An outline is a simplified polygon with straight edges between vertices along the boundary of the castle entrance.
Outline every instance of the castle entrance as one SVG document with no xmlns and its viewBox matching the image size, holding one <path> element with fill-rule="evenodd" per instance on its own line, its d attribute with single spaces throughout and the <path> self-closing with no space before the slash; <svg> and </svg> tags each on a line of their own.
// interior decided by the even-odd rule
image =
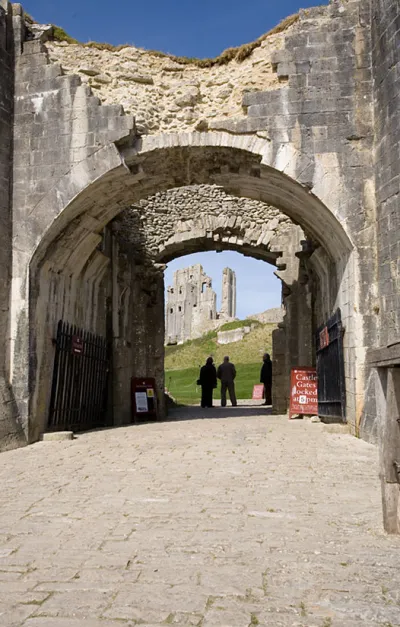
<svg viewBox="0 0 400 627">
<path fill-rule="evenodd" d="M 354 258 L 351 245 L 343 229 L 332 213 L 307 189 L 283 173 L 263 164 L 250 151 L 219 147 L 153 148 L 147 151 L 144 141 L 139 152 L 126 151 L 125 162 L 129 168 L 111 170 L 96 179 L 69 202 L 42 239 L 31 262 L 30 307 L 31 344 L 37 357 L 31 361 L 30 430 L 33 441 L 46 428 L 54 357 L 53 338 L 60 319 L 105 338 L 112 346 L 107 424 L 125 424 L 131 420 L 130 381 L 134 375 L 156 377 L 161 417 L 165 413 L 164 394 L 164 351 L 165 335 L 164 270 L 170 261 L 191 253 L 230 250 L 272 264 L 282 284 L 282 297 L 285 313 L 283 323 L 275 332 L 273 349 L 275 370 L 280 382 L 275 385 L 274 412 L 283 413 L 287 410 L 288 374 L 292 366 L 314 364 L 314 331 L 340 305 L 346 329 L 345 361 L 348 413 L 355 420 L 354 389 L 349 385 L 348 366 L 351 352 L 354 316 L 350 316 L 349 302 L 356 294 L 349 289 L 354 282 Z"/>
</svg>

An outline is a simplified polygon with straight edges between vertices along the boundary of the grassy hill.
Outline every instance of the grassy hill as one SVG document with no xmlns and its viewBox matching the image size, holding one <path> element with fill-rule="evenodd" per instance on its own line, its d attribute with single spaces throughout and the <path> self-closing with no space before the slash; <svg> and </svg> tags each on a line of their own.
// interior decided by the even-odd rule
<svg viewBox="0 0 400 627">
<path fill-rule="evenodd" d="M 188 341 L 180 345 L 166 346 L 165 351 L 165 370 L 171 370 L 184 369 L 194 367 L 198 367 L 204 364 L 207 357 L 211 355 L 216 363 L 220 363 L 225 355 L 229 355 L 231 361 L 236 364 L 261 363 L 263 353 L 267 352 L 271 353 L 272 345 L 272 332 L 276 325 L 272 324 L 260 324 L 255 329 L 248 334 L 239 342 L 231 343 L 227 345 L 217 345 L 217 332 L 215 330 L 198 339 Z"/>
<path fill-rule="evenodd" d="M 200 387 L 195 385 L 199 375 L 199 367 L 204 364 L 207 357 L 211 355 L 218 366 L 222 361 L 224 356 L 228 355 L 237 368 L 237 377 L 235 382 L 237 397 L 244 399 L 251 398 L 253 385 L 258 384 L 263 352 L 272 352 L 272 332 L 276 325 L 272 324 L 259 324 L 240 341 L 226 345 L 218 345 L 216 331 L 207 334 L 201 338 L 188 341 L 181 345 L 167 346 L 165 350 L 165 385 L 173 397 L 181 404 L 190 404 L 199 402 L 201 392 Z M 215 400 L 220 398 L 219 387 L 214 394 Z"/>
</svg>

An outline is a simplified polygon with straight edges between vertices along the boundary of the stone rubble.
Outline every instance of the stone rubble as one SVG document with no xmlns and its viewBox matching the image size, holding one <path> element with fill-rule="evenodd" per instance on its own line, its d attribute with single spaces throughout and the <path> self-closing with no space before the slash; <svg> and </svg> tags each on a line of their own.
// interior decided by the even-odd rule
<svg viewBox="0 0 400 627">
<path fill-rule="evenodd" d="M 64 42 L 47 42 L 46 46 L 52 62 L 61 64 L 65 74 L 79 74 L 84 83 L 88 84 L 104 104 L 122 104 L 126 113 L 134 114 L 138 133 L 171 132 L 188 129 L 200 130 L 202 121 L 204 131 L 208 124 L 205 120 L 243 116 L 242 101 L 244 90 L 275 89 L 281 87 L 281 82 L 271 63 L 271 54 L 282 47 L 284 33 L 269 36 L 247 59 L 239 63 L 234 60 L 225 65 L 202 69 L 194 64 L 181 64 L 169 58 L 130 46 L 115 51 L 92 48 Z M 104 72 L 99 68 L 106 68 Z"/>
</svg>

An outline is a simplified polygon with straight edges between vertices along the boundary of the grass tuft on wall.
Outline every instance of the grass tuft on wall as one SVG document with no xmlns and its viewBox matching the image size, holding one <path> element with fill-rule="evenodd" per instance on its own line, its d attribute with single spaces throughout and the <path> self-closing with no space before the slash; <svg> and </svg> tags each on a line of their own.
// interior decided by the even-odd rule
<svg viewBox="0 0 400 627">
<path fill-rule="evenodd" d="M 147 51 L 149 55 L 170 59 L 176 63 L 184 65 L 194 65 L 201 68 L 207 68 L 225 65 L 232 61 L 240 63 L 249 57 L 256 48 L 260 47 L 263 42 L 271 36 L 285 31 L 297 22 L 301 16 L 297 13 L 287 17 L 277 25 L 266 33 L 261 36 L 256 40 L 237 47 L 228 48 L 215 58 L 207 58 L 201 59 L 197 58 L 177 56 L 160 51 L 150 50 Z M 52 39 L 56 41 L 79 45 L 84 47 L 102 50 L 117 51 L 130 46 L 129 44 L 116 46 L 111 44 L 91 41 L 84 43 L 78 41 L 69 35 L 61 27 L 55 26 Z"/>
</svg>

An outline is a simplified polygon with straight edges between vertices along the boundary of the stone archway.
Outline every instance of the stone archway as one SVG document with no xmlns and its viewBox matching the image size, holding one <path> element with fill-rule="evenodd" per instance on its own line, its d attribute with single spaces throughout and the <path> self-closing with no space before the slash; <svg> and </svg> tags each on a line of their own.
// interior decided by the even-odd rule
<svg viewBox="0 0 400 627">
<path fill-rule="evenodd" d="M 145 255 L 153 263 L 166 263 L 171 259 L 195 251 L 219 248 L 222 250 L 226 247 L 274 263 L 282 251 L 274 247 L 278 233 L 284 233 L 291 229 L 293 224 L 289 218 L 277 209 L 260 201 L 228 194 L 223 187 L 215 185 L 191 185 L 168 190 L 142 200 L 137 204 L 123 211 L 113 222 L 113 232 L 130 244 L 137 257 Z"/>
<path fill-rule="evenodd" d="M 374 87 L 368 55 L 370 41 L 353 8 L 334 5 L 299 15 L 299 24 L 264 42 L 243 59 L 235 59 L 222 67 L 217 64 L 203 72 L 190 63 L 183 65 L 167 58 L 151 67 L 145 87 L 133 86 L 134 98 L 128 108 L 136 117 L 124 114 L 119 96 L 127 75 L 115 76 L 107 95 L 79 72 L 81 65 L 66 60 L 86 50 L 47 44 L 27 31 L 21 6 L 16 9 L 10 39 L 14 41 L 17 62 L 14 67 L 16 136 L 29 143 L 30 150 L 13 150 L 12 203 L 13 242 L 10 299 L 10 378 L 24 431 L 29 432 L 28 417 L 33 394 L 30 386 L 41 363 L 43 318 L 50 322 L 45 309 L 35 305 L 41 299 L 39 269 L 43 263 L 50 267 L 54 260 L 65 283 L 76 283 L 80 267 L 101 245 L 101 229 L 125 207 L 162 190 L 193 184 L 217 184 L 236 196 L 253 198 L 274 205 L 300 224 L 325 250 L 329 261 L 315 265 L 320 283 L 333 287 L 329 303 L 320 303 L 321 311 L 340 305 L 346 319 L 347 365 L 350 404 L 355 430 L 365 402 L 363 369 L 366 347 L 377 334 L 380 321 L 378 303 L 380 294 L 370 286 L 376 283 L 378 272 L 376 240 L 378 236 L 376 227 L 373 149 L 375 140 L 371 103 Z M 337 65 L 326 102 L 319 94 L 332 57 Z M 221 79 L 235 77 L 235 88 L 228 94 L 219 88 Z M 195 95 L 184 87 L 194 74 L 199 85 Z M 104 64 L 115 68 L 115 58 L 103 52 Z M 165 91 L 164 73 L 171 71 L 171 89 Z M 303 32 L 314 40 L 312 47 L 304 44 Z M 71 311 L 74 290 L 66 287 Z M 102 105 L 90 87 L 91 83 L 106 104 Z M 146 110 L 146 124 L 140 118 Z M 329 281 L 323 278 L 328 267 Z"/>
<path fill-rule="evenodd" d="M 232 250 L 273 265 L 276 269 L 275 274 L 282 282 L 286 315 L 280 331 L 280 355 L 276 365 L 275 395 L 274 402 L 277 412 L 285 414 L 289 387 L 288 374 L 292 365 L 313 365 L 312 345 L 312 314 L 308 280 L 304 280 L 303 262 L 296 255 L 303 254 L 303 245 L 307 247 L 311 255 L 316 246 L 290 219 L 275 208 L 259 201 L 229 195 L 222 188 L 215 185 L 193 185 L 161 192 L 122 212 L 112 223 L 111 228 L 127 266 L 134 272 L 138 272 L 137 282 L 143 292 L 149 291 L 155 267 L 163 268 L 170 260 L 195 252 Z M 123 378 L 124 364 L 131 362 L 131 371 L 137 371 L 141 367 L 135 356 L 130 355 L 130 348 L 120 343 L 115 360 Z M 159 282 L 154 278 L 154 316 L 158 321 L 158 325 L 163 325 L 163 314 L 159 309 L 163 303 L 162 275 Z M 159 388 L 163 387 L 163 366 L 161 356 L 148 372 L 158 370 Z M 130 288 L 123 281 L 118 290 L 122 299 Z M 126 328 L 118 330 L 118 338 L 124 337 L 132 331 Z M 137 346 L 143 342 L 143 334 L 129 342 Z M 160 355 L 163 347 L 153 345 L 155 354 Z M 124 389 L 128 389 L 128 381 L 120 382 Z M 142 346 L 140 359 L 142 363 L 145 350 Z M 149 266 L 147 273 L 142 270 L 145 263 Z M 134 315 L 133 309 L 126 319 L 131 319 Z M 135 303 L 140 299 L 136 293 Z"/>
<path fill-rule="evenodd" d="M 347 325 L 348 351 L 352 351 L 354 326 L 349 306 L 357 307 L 357 292 L 350 287 L 356 283 L 355 277 L 357 256 L 351 244 L 351 238 L 335 214 L 340 215 L 339 198 L 335 197 L 332 211 L 306 186 L 287 175 L 298 171 L 300 182 L 309 165 L 309 160 L 295 150 L 273 152 L 268 142 L 252 137 L 235 137 L 225 133 L 194 133 L 141 139 L 132 147 L 121 149 L 121 153 L 112 146 L 103 149 L 68 173 L 38 206 L 42 232 L 37 228 L 24 235 L 31 240 L 30 287 L 26 289 L 26 301 L 17 299 L 13 304 L 25 313 L 30 301 L 31 345 L 36 356 L 31 362 L 31 415 L 46 414 L 46 390 L 38 384 L 49 371 L 49 363 L 43 370 L 43 356 L 49 352 L 50 330 L 57 312 L 66 311 L 71 318 L 77 315 L 80 290 L 85 290 L 82 271 L 93 281 L 101 282 L 106 264 L 99 257 L 103 230 L 107 223 L 124 208 L 165 190 L 190 185 L 214 184 L 238 198 L 250 198 L 277 207 L 302 226 L 323 247 L 331 264 L 329 271 L 334 271 L 336 288 L 332 304 L 347 306 Z M 236 247 L 255 255 L 265 256 L 269 229 L 261 226 L 255 240 L 246 227 L 238 236 L 227 231 L 223 237 L 236 237 Z M 16 378 L 24 380 L 22 364 L 26 364 L 28 352 L 21 339 L 15 364 L 18 368 Z M 355 417 L 355 402 L 357 379 L 353 377 L 349 391 L 349 414 Z M 59 295 L 55 314 L 49 314 L 48 305 L 51 288 Z M 175 235 L 167 246 L 169 255 L 177 255 Z M 97 257 L 95 274 L 88 269 L 94 256 Z M 36 438 L 39 430 L 36 426 L 30 437 Z M 57 288 L 49 278 L 57 276 Z M 330 180 L 329 172 L 324 173 L 326 181 Z M 239 236 L 247 237 L 248 244 Z M 162 254 L 157 261 L 162 262 Z"/>
</svg>

